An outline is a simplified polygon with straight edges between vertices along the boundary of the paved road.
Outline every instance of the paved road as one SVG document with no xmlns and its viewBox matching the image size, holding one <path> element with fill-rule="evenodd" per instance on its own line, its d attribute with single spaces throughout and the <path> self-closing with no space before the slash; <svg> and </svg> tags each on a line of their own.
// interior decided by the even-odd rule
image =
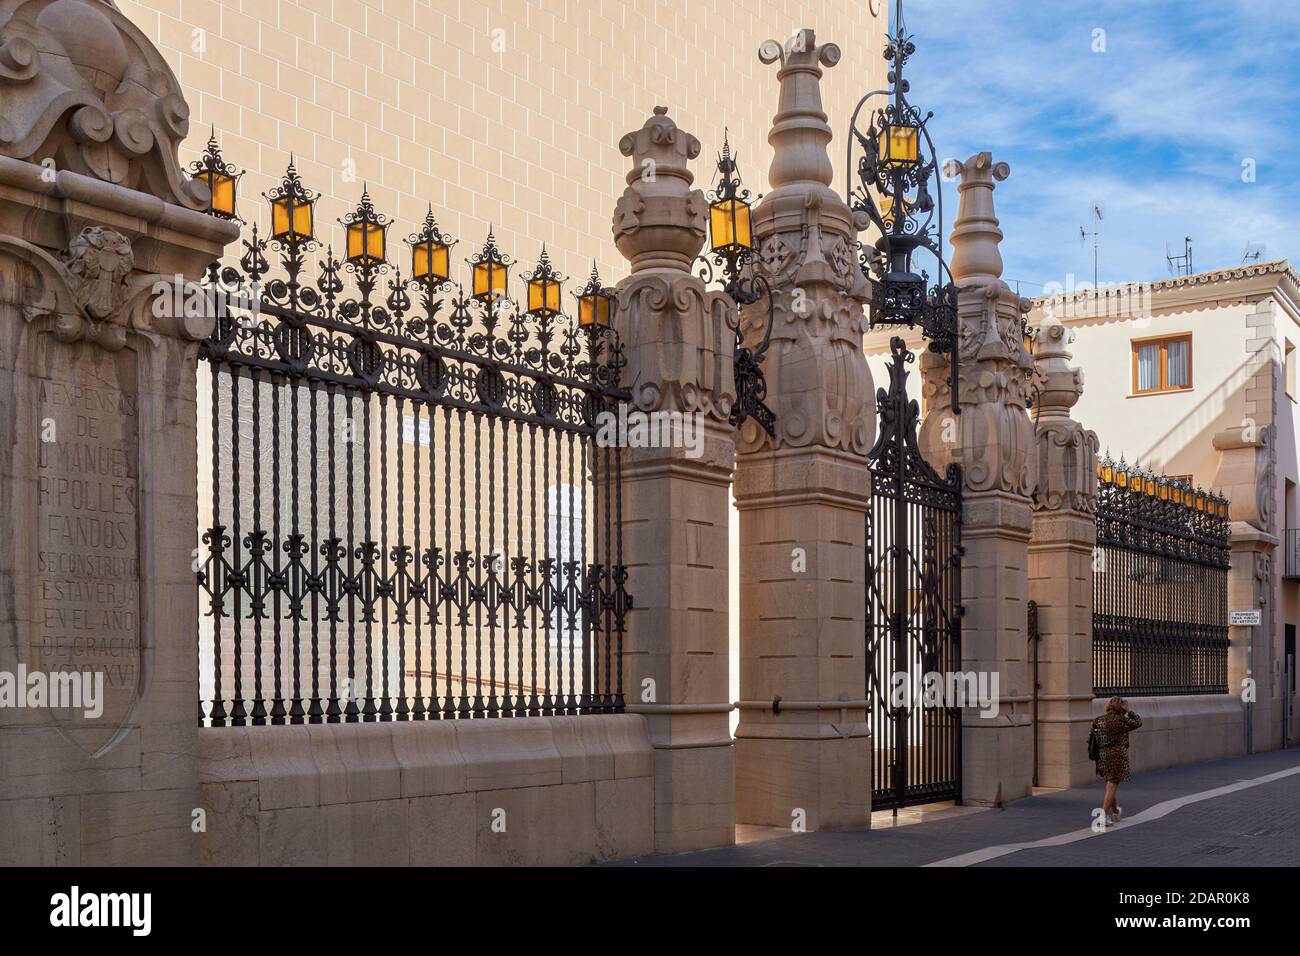
<svg viewBox="0 0 1300 956">
<path fill-rule="evenodd" d="M 1120 789 L 1125 823 L 1098 835 L 1090 829 L 1091 811 L 1101 803 L 1101 784 L 1045 793 L 999 809 L 972 811 L 901 827 L 778 836 L 728 848 L 621 861 L 615 866 L 918 866 L 1300 866 L 1300 749 L 1221 760 L 1141 774 Z M 1013 845 L 1040 841 L 1048 845 L 1010 849 Z"/>
</svg>

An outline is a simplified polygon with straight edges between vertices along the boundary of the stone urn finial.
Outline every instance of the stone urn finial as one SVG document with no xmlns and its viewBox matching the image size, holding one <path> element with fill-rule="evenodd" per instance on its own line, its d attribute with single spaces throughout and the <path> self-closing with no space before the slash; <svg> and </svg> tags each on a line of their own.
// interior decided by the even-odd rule
<svg viewBox="0 0 1300 956">
<path fill-rule="evenodd" d="M 653 269 L 689 271 L 690 264 L 704 245 L 707 222 L 707 202 L 701 190 L 690 188 L 695 178 L 686 163 L 700 154 L 701 144 L 696 137 L 680 129 L 667 114 L 667 107 L 656 106 L 652 115 L 640 129 L 626 134 L 619 143 L 620 153 L 631 158 L 632 164 L 626 178 L 628 185 L 617 204 L 613 221 L 613 235 L 618 249 L 631 263 L 632 273 Z"/>
<path fill-rule="evenodd" d="M 778 108 L 768 139 L 775 152 L 769 171 L 769 183 L 775 189 L 794 183 L 817 183 L 828 187 L 832 181 L 833 169 L 826 148 L 833 136 L 823 108 L 820 85 L 824 67 L 830 68 L 840 61 L 841 51 L 834 43 L 818 45 L 813 29 L 803 28 L 785 45 L 769 39 L 760 46 L 759 59 L 766 64 L 780 61 L 777 76 L 780 86 Z"/>
<path fill-rule="evenodd" d="M 954 281 L 960 286 L 997 283 L 1000 279 L 1003 268 L 999 245 L 1003 237 L 995 211 L 993 195 L 996 181 L 1003 181 L 1010 175 L 1010 166 L 1004 162 L 994 163 L 989 152 L 980 152 L 963 163 L 950 160 L 944 167 L 945 174 L 951 176 L 960 175 L 959 194 L 959 208 L 951 236 L 953 251 L 951 270 Z"/>
<path fill-rule="evenodd" d="M 1046 317 L 1039 325 L 1034 341 L 1033 353 L 1040 386 L 1037 399 L 1039 406 L 1038 418 L 1068 418 L 1071 410 L 1078 402 L 1083 390 L 1083 371 L 1069 364 L 1072 356 L 1068 346 L 1075 334 L 1056 318 Z"/>
</svg>

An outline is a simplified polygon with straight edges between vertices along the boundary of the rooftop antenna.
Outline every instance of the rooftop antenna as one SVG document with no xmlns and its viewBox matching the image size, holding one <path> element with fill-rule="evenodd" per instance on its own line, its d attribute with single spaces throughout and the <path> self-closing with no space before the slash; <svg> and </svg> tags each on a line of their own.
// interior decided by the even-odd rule
<svg viewBox="0 0 1300 956">
<path fill-rule="evenodd" d="M 1263 251 L 1261 246 L 1255 244 L 1247 243 L 1243 256 L 1241 261 L 1243 265 L 1250 262 L 1259 262 Z"/>
<path fill-rule="evenodd" d="M 1101 203 L 1095 202 L 1091 205 L 1090 216 L 1092 231 L 1090 232 L 1083 226 L 1079 227 L 1081 243 L 1086 242 L 1090 236 L 1093 241 L 1093 288 L 1097 289 L 1099 280 L 1099 225 L 1103 217 L 1103 209 Z"/>
<path fill-rule="evenodd" d="M 1192 247 L 1193 241 L 1191 237 L 1184 237 L 1184 254 L 1176 256 L 1170 254 L 1167 246 L 1167 260 L 1171 275 L 1181 275 L 1188 276 L 1193 274 L 1193 266 Z"/>
</svg>

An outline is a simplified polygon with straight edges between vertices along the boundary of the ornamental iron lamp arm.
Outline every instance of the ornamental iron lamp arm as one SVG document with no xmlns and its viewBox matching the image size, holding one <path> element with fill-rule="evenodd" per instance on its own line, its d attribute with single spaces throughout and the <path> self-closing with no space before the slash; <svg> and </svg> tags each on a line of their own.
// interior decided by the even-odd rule
<svg viewBox="0 0 1300 956">
<path fill-rule="evenodd" d="M 715 279 L 715 267 L 721 270 L 724 291 L 736 305 L 734 367 L 736 398 L 729 420 L 734 428 L 752 417 L 770 436 L 775 436 L 775 415 L 765 403 L 767 388 L 762 364 L 769 346 L 775 318 L 775 302 L 766 278 L 754 272 L 750 190 L 743 187 L 726 132 L 716 166 L 717 184 L 709 194 L 711 250 L 697 257 L 702 266 L 698 276 L 710 285 Z M 766 297 L 768 308 L 766 328 L 760 344 L 752 349 L 745 345 L 739 318 L 739 309 Z"/>
<path fill-rule="evenodd" d="M 889 64 L 889 89 L 870 92 L 857 103 L 851 118 L 848 142 L 846 199 L 860 225 L 874 228 L 880 234 L 873 244 L 864 244 L 859 264 L 872 289 L 869 311 L 870 327 L 895 326 L 920 327 L 931 351 L 951 356 L 949 380 L 953 413 L 960 414 L 957 391 L 957 292 L 943 254 L 942 190 L 937 187 L 939 168 L 928 124 L 933 112 L 923 114 L 907 100 L 910 84 L 903 76 L 904 68 L 917 47 L 906 32 L 902 14 L 902 0 L 895 0 L 894 33 L 889 36 L 883 55 Z M 917 268 L 914 256 L 923 249 L 935 258 L 935 285 L 931 285 L 929 272 Z M 868 123 L 864 130 L 859 124 L 864 108 L 879 101 L 865 113 Z"/>
</svg>

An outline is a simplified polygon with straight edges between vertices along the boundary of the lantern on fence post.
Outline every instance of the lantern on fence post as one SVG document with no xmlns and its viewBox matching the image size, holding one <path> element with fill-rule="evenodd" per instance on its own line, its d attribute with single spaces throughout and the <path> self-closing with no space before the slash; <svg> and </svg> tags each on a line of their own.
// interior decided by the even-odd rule
<svg viewBox="0 0 1300 956">
<path fill-rule="evenodd" d="M 616 304 L 615 297 L 610 290 L 603 287 L 595 262 L 586 285 L 575 295 L 579 303 L 579 324 L 590 331 L 611 326 Z"/>
<path fill-rule="evenodd" d="M 482 250 L 467 261 L 472 266 L 472 297 L 480 301 L 489 302 L 506 297 L 508 292 L 508 267 L 513 264 L 513 260 L 498 251 L 491 226 Z"/>
<path fill-rule="evenodd" d="M 544 246 L 538 262 L 533 272 L 526 277 L 527 295 L 527 313 L 538 318 L 549 319 L 560 313 L 561 285 L 567 278 L 553 269 Z"/>
<path fill-rule="evenodd" d="M 432 210 L 430 206 L 420 232 L 409 236 L 406 240 L 412 251 L 412 278 L 430 292 L 450 280 L 449 262 L 451 248 L 456 241 L 442 234 L 432 215 Z"/>
<path fill-rule="evenodd" d="M 291 159 L 281 184 L 265 195 L 272 205 L 272 238 L 281 242 L 296 243 L 306 242 L 314 239 L 314 207 L 318 196 L 304 187 Z"/>
<path fill-rule="evenodd" d="M 373 268 L 386 262 L 386 233 L 392 222 L 375 210 L 367 188 L 363 185 L 363 194 L 357 208 L 339 221 L 346 229 L 345 259 L 348 263 L 361 268 Z"/>
<path fill-rule="evenodd" d="M 752 250 L 751 208 L 748 199 L 750 191 L 741 189 L 737 163 L 731 152 L 728 139 L 724 130 L 724 143 L 717 164 L 720 177 L 710 202 L 710 235 L 712 252 L 728 259 L 738 258 Z"/>
<path fill-rule="evenodd" d="M 206 212 L 217 218 L 234 221 L 240 221 L 236 211 L 237 185 L 244 172 L 223 160 L 213 129 L 204 154 L 190 166 L 194 179 L 204 182 L 211 192 Z"/>
<path fill-rule="evenodd" d="M 1097 474 L 1100 481 L 1105 484 L 1110 485 L 1115 483 L 1115 466 L 1113 461 L 1107 452 L 1105 457 L 1097 461 Z"/>
</svg>

